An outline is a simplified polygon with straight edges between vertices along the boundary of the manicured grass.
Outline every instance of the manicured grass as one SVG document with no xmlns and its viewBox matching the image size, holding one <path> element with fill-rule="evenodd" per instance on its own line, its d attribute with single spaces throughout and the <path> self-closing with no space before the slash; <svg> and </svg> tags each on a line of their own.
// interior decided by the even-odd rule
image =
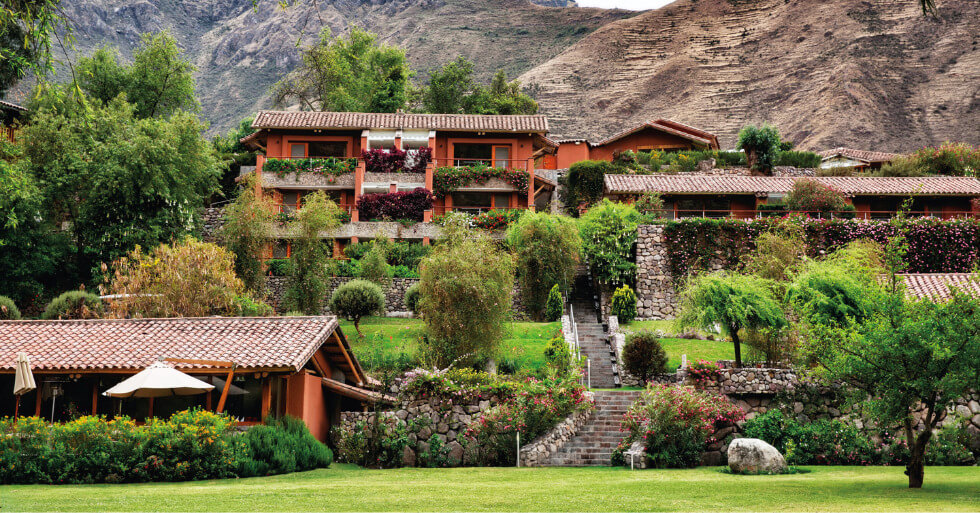
<svg viewBox="0 0 980 513">
<path fill-rule="evenodd" d="M 382 358 L 389 359 L 400 358 L 408 362 L 416 362 L 418 357 L 418 349 L 423 327 L 421 320 L 415 319 L 376 317 L 363 318 L 360 325 L 365 338 L 359 339 L 352 322 L 341 320 L 341 326 L 349 341 L 355 354 L 364 366 L 370 369 L 376 367 Z M 537 369 L 545 365 L 543 351 L 548 341 L 560 327 L 560 323 L 513 322 L 508 324 L 509 335 L 501 345 L 502 359 L 512 359 L 522 368 Z"/>
<path fill-rule="evenodd" d="M 715 341 L 691 339 L 665 338 L 660 341 L 668 356 L 668 371 L 675 371 L 680 365 L 682 355 L 686 354 L 689 362 L 701 359 L 712 361 L 734 359 L 734 351 L 733 344 L 726 340 L 719 340 Z M 667 333 L 676 333 L 680 331 L 674 320 L 654 320 L 650 321 L 635 321 L 621 327 L 626 332 L 642 330 L 661 330 Z"/>
<path fill-rule="evenodd" d="M 54 486 L 46 485 L 0 487 L 2 511 L 444 511 L 887 511 L 976 511 L 980 494 L 980 467 L 931 467 L 927 469 L 924 489 L 908 490 L 902 467 L 808 467 L 812 472 L 777 476 L 739 476 L 722 473 L 716 468 L 632 471 L 619 468 L 481 468 L 368 470 L 348 465 L 335 465 L 329 469 L 274 477 L 182 483 Z"/>
</svg>

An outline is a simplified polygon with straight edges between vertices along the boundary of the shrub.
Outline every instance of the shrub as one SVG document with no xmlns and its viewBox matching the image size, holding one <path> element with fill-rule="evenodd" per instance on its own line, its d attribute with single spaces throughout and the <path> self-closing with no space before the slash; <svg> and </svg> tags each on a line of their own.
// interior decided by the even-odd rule
<svg viewBox="0 0 980 513">
<path fill-rule="evenodd" d="M 631 322 L 635 319 L 637 312 L 636 305 L 637 299 L 632 289 L 628 285 L 623 285 L 615 290 L 611 300 L 611 315 L 615 315 L 621 323 L 627 324 Z"/>
<path fill-rule="evenodd" d="M 669 172 L 674 173 L 690 173 L 696 170 L 698 162 L 695 157 L 685 153 L 682 153 L 677 155 L 672 161 L 669 167 Z"/>
<path fill-rule="evenodd" d="M 341 158 L 330 157 L 326 158 L 288 159 L 269 158 L 263 166 L 263 171 L 273 173 L 280 177 L 290 173 L 313 173 L 328 177 L 333 176 L 338 176 L 354 172 L 357 165 L 357 160 L 352 158 Z"/>
<path fill-rule="evenodd" d="M 524 170 L 489 167 L 478 165 L 477 166 L 441 167 L 435 169 L 433 177 L 433 191 L 437 196 L 442 197 L 455 190 L 473 184 L 483 184 L 494 178 L 500 179 L 512 186 L 520 193 L 527 193 L 529 185 L 529 174 Z"/>
<path fill-rule="evenodd" d="M 583 252 L 591 267 L 593 274 L 601 284 L 616 285 L 633 282 L 636 266 L 632 259 L 637 233 L 637 227 L 643 218 L 632 205 L 614 203 L 608 200 L 604 200 L 586 212 L 579 224 L 582 242 Z"/>
<path fill-rule="evenodd" d="M 542 318 L 550 290 L 557 284 L 568 284 L 574 280 L 575 269 L 579 262 L 579 256 L 581 249 L 581 240 L 578 229 L 573 220 L 565 216 L 557 216 L 546 213 L 528 212 L 507 230 L 505 238 L 515 257 L 524 303 L 529 313 L 536 319 Z"/>
<path fill-rule="evenodd" d="M 364 255 L 360 261 L 360 277 L 384 287 L 390 286 L 393 274 L 393 270 L 387 263 L 387 257 L 391 241 L 382 235 L 375 239 L 372 243 L 372 248 Z"/>
<path fill-rule="evenodd" d="M 748 165 L 767 174 L 771 172 L 780 149 L 780 134 L 774 126 L 767 124 L 760 126 L 749 125 L 742 128 L 738 135 L 737 148 L 745 151 Z"/>
<path fill-rule="evenodd" d="M 818 168 L 822 162 L 822 158 L 816 153 L 805 151 L 780 151 L 774 163 L 775 166 L 790 166 L 798 168 Z"/>
<path fill-rule="evenodd" d="M 329 286 L 329 279 L 332 260 L 332 248 L 330 243 L 321 237 L 322 232 L 340 225 L 341 210 L 329 199 L 322 190 L 304 196 L 304 206 L 297 214 L 295 219 L 289 223 L 289 231 L 295 235 L 291 257 L 291 271 L 284 296 L 285 309 L 302 311 L 309 315 L 319 315 Z"/>
<path fill-rule="evenodd" d="M 21 318 L 21 314 L 13 300 L 6 296 L 0 296 L 0 320 L 18 320 Z"/>
<path fill-rule="evenodd" d="M 101 317 L 103 310 L 103 305 L 98 295 L 81 291 L 68 291 L 54 298 L 46 307 L 41 316 L 42 319 L 50 320 L 53 319 L 95 319 Z"/>
<path fill-rule="evenodd" d="M 700 461 L 702 453 L 708 444 L 715 441 L 709 438 L 718 428 L 733 425 L 744 418 L 743 411 L 723 397 L 698 391 L 685 387 L 650 385 L 642 393 L 640 397 L 629 409 L 623 420 L 622 429 L 629 434 L 620 447 L 628 447 L 633 441 L 642 440 L 645 448 L 645 456 L 654 468 L 682 468 L 696 466 Z"/>
<path fill-rule="evenodd" d="M 416 270 L 403 265 L 399 265 L 395 266 L 391 266 L 390 269 L 391 269 L 392 277 L 397 278 L 411 278 L 415 279 L 419 278 L 419 274 Z"/>
<path fill-rule="evenodd" d="M 559 189 L 560 198 L 568 214 L 575 216 L 579 215 L 580 204 L 589 206 L 601 200 L 604 192 L 604 175 L 610 173 L 614 173 L 619 170 L 613 162 L 588 160 L 572 164 L 566 176 L 562 178 L 564 182 L 563 187 Z"/>
<path fill-rule="evenodd" d="M 496 230 L 506 228 L 522 217 L 526 211 L 519 209 L 514 209 L 498 210 L 494 209 L 488 211 L 479 213 L 473 216 L 472 222 L 475 227 L 487 230 Z"/>
<path fill-rule="evenodd" d="M 353 321 L 359 336 L 363 336 L 359 328 L 359 323 L 362 317 L 370 315 L 383 313 L 385 308 L 385 297 L 380 286 L 367 280 L 355 279 L 343 284 L 336 289 L 331 296 L 329 306 L 331 311 Z"/>
<path fill-rule="evenodd" d="M 427 166 L 432 159 L 432 150 L 428 147 L 424 147 L 412 150 L 388 149 L 374 149 L 362 151 L 362 157 L 365 162 L 365 168 L 367 172 L 378 173 L 424 173 Z"/>
<path fill-rule="evenodd" d="M 870 173 L 868 175 L 884 177 L 914 177 L 923 176 L 927 173 L 926 169 L 920 168 L 917 162 L 913 158 L 904 156 L 899 156 L 889 162 L 884 163 L 880 169 Z M 833 168 L 836 169 L 847 169 L 852 170 L 855 168 Z M 851 176 L 849 175 L 834 175 L 837 176 Z"/>
<path fill-rule="evenodd" d="M 266 261 L 267 269 L 270 275 L 275 276 L 289 276 L 292 271 L 290 259 L 271 259 Z"/>
<path fill-rule="evenodd" d="M 237 315 L 243 317 L 266 317 L 274 315 L 274 309 L 266 303 L 260 300 L 252 298 L 251 296 L 246 295 L 244 296 L 236 296 L 235 301 L 237 308 Z"/>
<path fill-rule="evenodd" d="M 415 283 L 406 290 L 404 298 L 407 308 L 417 316 L 420 314 L 420 310 L 419 305 L 421 297 L 420 294 L 420 287 L 419 283 Z"/>
<path fill-rule="evenodd" d="M 667 373 L 667 355 L 655 333 L 645 330 L 631 333 L 627 337 L 622 356 L 624 366 L 629 373 L 637 378 L 645 385 L 652 376 Z"/>
<path fill-rule="evenodd" d="M 634 207 L 641 213 L 645 215 L 649 219 L 655 219 L 664 217 L 664 202 L 662 196 L 659 192 L 650 192 L 641 194 L 634 203 Z"/>
<path fill-rule="evenodd" d="M 553 369 L 561 375 L 566 374 L 570 369 L 572 358 L 569 346 L 560 332 L 550 339 L 544 350 L 545 359 L 549 367 Z"/>
<path fill-rule="evenodd" d="M 261 292 L 265 287 L 265 278 L 262 272 L 261 255 L 273 234 L 273 225 L 275 206 L 270 198 L 263 194 L 255 195 L 255 173 L 244 176 L 238 196 L 224 210 L 224 216 L 220 231 L 220 237 L 223 243 L 235 256 L 234 266 L 236 274 L 241 278 L 247 289 L 254 292 Z"/>
<path fill-rule="evenodd" d="M 785 199 L 787 208 L 793 211 L 825 213 L 842 211 L 847 207 L 844 194 L 832 187 L 823 184 L 815 180 L 803 178 L 794 181 L 793 186 Z"/>
<path fill-rule="evenodd" d="M 972 176 L 980 170 L 980 149 L 965 143 L 955 143 L 947 141 L 937 147 L 928 147 L 919 150 L 910 157 L 915 168 L 923 174 L 934 175 L 959 176 Z"/>
<path fill-rule="evenodd" d="M 563 300 L 559 286 L 555 284 L 549 293 L 546 304 L 545 311 L 545 320 L 548 322 L 554 322 L 558 320 L 562 317 L 564 310 Z"/>
<path fill-rule="evenodd" d="M 434 197 L 430 191 L 421 187 L 409 192 L 401 192 L 370 194 L 363 195 L 358 201 L 356 206 L 363 220 L 392 220 L 409 219 L 422 222 L 425 210 L 432 210 Z"/>
<path fill-rule="evenodd" d="M 855 167 L 831 167 L 829 168 L 818 168 L 816 171 L 816 176 L 821 177 L 847 177 L 860 175 Z M 894 175 L 883 175 L 886 176 L 915 176 L 913 175 L 896 174 Z"/>
<path fill-rule="evenodd" d="M 247 476 L 260 476 L 296 472 L 329 467 L 333 460 L 333 453 L 328 447 L 314 438 L 303 421 L 290 416 L 279 418 L 267 418 L 262 425 L 254 426 L 246 431 L 243 438 L 249 449 L 251 463 L 245 471 L 239 473 Z"/>
</svg>

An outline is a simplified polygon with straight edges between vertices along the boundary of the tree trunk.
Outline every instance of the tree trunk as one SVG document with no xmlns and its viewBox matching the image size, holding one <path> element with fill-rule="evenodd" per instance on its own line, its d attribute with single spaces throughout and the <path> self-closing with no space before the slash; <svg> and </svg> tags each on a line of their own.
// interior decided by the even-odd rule
<svg viewBox="0 0 980 513">
<path fill-rule="evenodd" d="M 919 443 L 917 442 L 911 451 L 911 457 L 905 472 L 908 476 L 909 480 L 909 488 L 922 488 L 924 477 L 924 457 L 925 447 L 919 447 Z"/>
<path fill-rule="evenodd" d="M 735 361 L 735 368 L 741 368 L 742 364 L 740 348 L 740 340 L 738 334 L 738 328 L 733 328 L 735 329 L 730 329 L 731 337 L 734 345 Z"/>
</svg>

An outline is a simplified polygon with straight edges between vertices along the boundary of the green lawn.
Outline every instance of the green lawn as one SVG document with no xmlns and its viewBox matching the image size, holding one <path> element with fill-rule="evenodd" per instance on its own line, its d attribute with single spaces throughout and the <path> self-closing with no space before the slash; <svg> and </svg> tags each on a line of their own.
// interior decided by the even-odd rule
<svg viewBox="0 0 980 513">
<path fill-rule="evenodd" d="M 672 371 L 677 369 L 681 362 L 681 355 L 686 354 L 689 362 L 701 359 L 712 361 L 734 359 L 734 351 L 733 344 L 726 340 L 713 341 L 707 340 L 668 338 L 660 340 L 668 356 L 668 370 Z M 676 333 L 680 331 L 674 320 L 653 320 L 649 321 L 635 321 L 621 327 L 624 332 L 640 330 L 661 330 L 667 333 Z"/>
<path fill-rule="evenodd" d="M 355 354 L 364 366 L 371 370 L 383 359 L 399 358 L 415 364 L 423 325 L 419 319 L 412 319 L 377 317 L 364 318 L 360 323 L 364 338 L 359 340 L 352 322 L 341 320 L 341 326 L 350 343 Z M 560 323 L 513 322 L 508 324 L 509 334 L 501 346 L 502 358 L 514 360 L 522 368 L 537 369 L 545 365 L 543 351 L 548 341 L 560 327 Z"/>
<path fill-rule="evenodd" d="M 832 511 L 977 511 L 980 494 L 980 467 L 929 467 L 923 490 L 909 490 L 901 467 L 808 467 L 813 472 L 779 476 L 735 476 L 719 472 L 716 468 L 635 471 L 607 468 L 539 468 L 535 469 L 491 468 L 367 470 L 348 465 L 336 465 L 329 469 L 275 477 L 183 483 L 60 486 L 42 485 L 0 487 L 1 511 L 456 511 Z"/>
</svg>

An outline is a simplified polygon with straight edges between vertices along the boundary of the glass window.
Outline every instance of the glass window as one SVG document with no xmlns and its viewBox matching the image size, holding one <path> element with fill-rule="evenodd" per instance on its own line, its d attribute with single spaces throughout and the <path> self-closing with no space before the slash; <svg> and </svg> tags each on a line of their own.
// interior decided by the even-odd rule
<svg viewBox="0 0 980 513">
<path fill-rule="evenodd" d="M 493 208 L 508 208 L 510 203 L 510 193 L 495 193 L 493 196 Z"/>
<path fill-rule="evenodd" d="M 458 143 L 453 145 L 455 165 L 460 166 L 479 164 L 489 164 L 493 157 L 493 145 L 482 143 Z"/>
<path fill-rule="evenodd" d="M 309 156 L 317 158 L 322 157 L 347 157 L 347 143 L 343 141 L 318 141 L 316 142 L 309 142 Z"/>
<path fill-rule="evenodd" d="M 282 212 L 292 212 L 296 210 L 301 196 L 299 192 L 295 191 L 288 191 L 282 193 Z"/>
<path fill-rule="evenodd" d="M 452 195 L 453 207 L 462 210 L 485 210 L 491 207 L 492 194 L 488 192 L 454 192 Z"/>
<path fill-rule="evenodd" d="M 506 168 L 509 167 L 510 153 L 510 146 L 493 146 L 494 162 L 494 167 Z"/>
<path fill-rule="evenodd" d="M 290 157 L 295 158 L 301 158 L 306 157 L 306 151 L 307 147 L 305 143 L 290 143 Z"/>
<path fill-rule="evenodd" d="M 272 257 L 275 259 L 281 259 L 288 258 L 289 253 L 288 250 L 288 242 L 280 240 L 274 243 L 273 248 L 273 252 Z"/>
</svg>

